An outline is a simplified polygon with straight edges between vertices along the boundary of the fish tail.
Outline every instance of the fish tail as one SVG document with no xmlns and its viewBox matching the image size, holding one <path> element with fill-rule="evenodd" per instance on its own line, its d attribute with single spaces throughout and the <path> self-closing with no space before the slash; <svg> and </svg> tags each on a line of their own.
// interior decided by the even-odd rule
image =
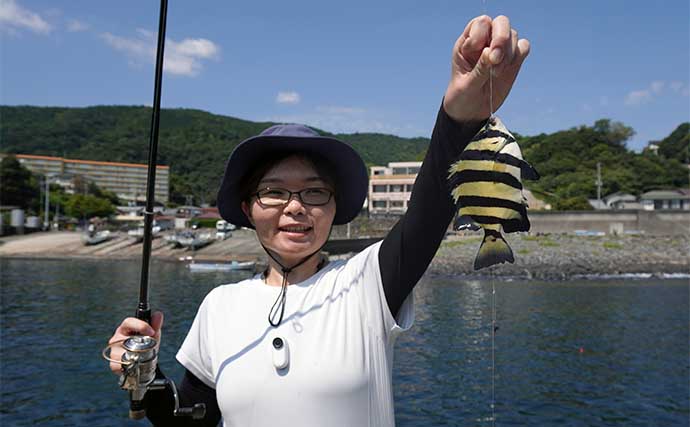
<svg viewBox="0 0 690 427">
<path fill-rule="evenodd" d="M 485 229 L 485 235 L 476 257 L 474 264 L 474 269 L 477 270 L 497 264 L 507 262 L 513 263 L 514 259 L 513 252 L 499 231 Z"/>
</svg>

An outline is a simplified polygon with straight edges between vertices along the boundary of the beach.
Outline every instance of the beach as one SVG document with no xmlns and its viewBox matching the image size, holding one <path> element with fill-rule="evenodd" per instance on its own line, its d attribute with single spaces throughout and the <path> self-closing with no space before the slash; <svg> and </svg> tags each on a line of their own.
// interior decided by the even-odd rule
<svg viewBox="0 0 690 427">
<path fill-rule="evenodd" d="M 481 241 L 480 233 L 465 235 L 449 235 L 442 243 L 428 270 L 429 274 L 442 275 L 491 276 L 564 280 L 592 276 L 652 275 L 662 277 L 682 277 L 690 272 L 690 239 L 687 235 L 667 236 L 655 236 L 635 235 L 578 236 L 567 234 L 550 234 L 542 235 L 510 234 L 505 237 L 514 252 L 515 263 L 498 265 L 476 272 L 472 266 Z M 142 244 L 136 243 L 124 233 L 115 233 L 112 239 L 99 245 L 85 246 L 81 240 L 81 232 L 44 232 L 0 238 L 0 257 L 50 259 L 136 259 L 142 256 Z M 231 237 L 195 251 L 180 248 L 174 249 L 161 238 L 154 239 L 152 245 L 152 256 L 154 260 L 171 261 L 188 260 L 218 262 L 234 260 L 266 262 L 265 255 L 252 230 L 236 230 Z M 346 258 L 352 254 L 340 254 L 332 258 Z"/>
</svg>

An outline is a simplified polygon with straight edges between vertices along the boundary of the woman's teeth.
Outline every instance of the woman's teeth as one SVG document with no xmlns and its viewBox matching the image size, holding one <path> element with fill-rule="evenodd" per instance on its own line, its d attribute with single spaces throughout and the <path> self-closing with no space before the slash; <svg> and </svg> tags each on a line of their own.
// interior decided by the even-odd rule
<svg viewBox="0 0 690 427">
<path fill-rule="evenodd" d="M 307 231 L 311 229 L 311 227 L 303 226 L 294 226 L 290 227 L 281 227 L 280 229 L 281 231 L 294 232 L 303 232 Z"/>
</svg>

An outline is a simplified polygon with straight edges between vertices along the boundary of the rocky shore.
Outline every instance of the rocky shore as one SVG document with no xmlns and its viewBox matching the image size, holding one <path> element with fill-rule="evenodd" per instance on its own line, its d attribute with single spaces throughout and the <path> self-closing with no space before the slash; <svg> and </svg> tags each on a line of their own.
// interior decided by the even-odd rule
<svg viewBox="0 0 690 427">
<path fill-rule="evenodd" d="M 515 255 L 515 263 L 498 265 L 476 272 L 473 268 L 474 260 L 481 241 L 480 232 L 469 235 L 448 236 L 443 242 L 429 268 L 428 275 L 456 275 L 476 277 L 508 277 L 556 280 L 592 276 L 650 274 L 658 276 L 681 275 L 686 278 L 690 271 L 690 236 L 646 236 L 642 235 L 628 236 L 578 236 L 563 234 L 533 235 L 511 235 L 505 236 Z M 125 234 L 117 235 L 111 241 L 95 246 L 84 246 L 81 241 L 81 234 L 74 232 L 52 232 L 0 238 L 0 257 L 45 258 L 136 259 L 141 256 L 141 244 L 134 244 Z M 152 246 L 152 256 L 157 259 L 176 261 L 192 257 L 198 261 L 218 262 L 232 260 L 265 262 L 265 255 L 251 230 L 237 230 L 230 239 L 216 242 L 198 251 L 172 248 L 161 239 L 155 239 Z M 349 256 L 341 254 L 338 258 Z"/>
<path fill-rule="evenodd" d="M 551 280 L 595 276 L 651 274 L 655 276 L 675 276 L 686 277 L 690 272 L 690 237 L 685 235 L 673 236 L 578 236 L 563 234 L 551 234 L 538 236 L 518 235 L 508 235 L 506 239 L 512 248 L 515 258 L 515 263 L 498 265 L 476 272 L 473 268 L 474 260 L 481 241 L 480 236 L 453 236 L 443 242 L 429 269 L 430 274 L 481 276 L 492 276 L 546 279 Z"/>
</svg>

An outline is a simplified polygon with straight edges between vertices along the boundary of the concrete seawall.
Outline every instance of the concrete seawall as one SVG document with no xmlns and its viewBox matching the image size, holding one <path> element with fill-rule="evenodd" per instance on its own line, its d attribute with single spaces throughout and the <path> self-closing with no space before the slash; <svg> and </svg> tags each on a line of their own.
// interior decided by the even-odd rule
<svg viewBox="0 0 690 427">
<path fill-rule="evenodd" d="M 619 211 L 575 211 L 569 212 L 529 211 L 528 215 L 532 226 L 531 233 L 571 233 L 577 230 L 604 232 L 608 234 L 623 234 L 627 232 L 640 232 L 647 235 L 690 235 L 690 211 L 677 210 L 659 211 L 625 210 Z"/>
</svg>

